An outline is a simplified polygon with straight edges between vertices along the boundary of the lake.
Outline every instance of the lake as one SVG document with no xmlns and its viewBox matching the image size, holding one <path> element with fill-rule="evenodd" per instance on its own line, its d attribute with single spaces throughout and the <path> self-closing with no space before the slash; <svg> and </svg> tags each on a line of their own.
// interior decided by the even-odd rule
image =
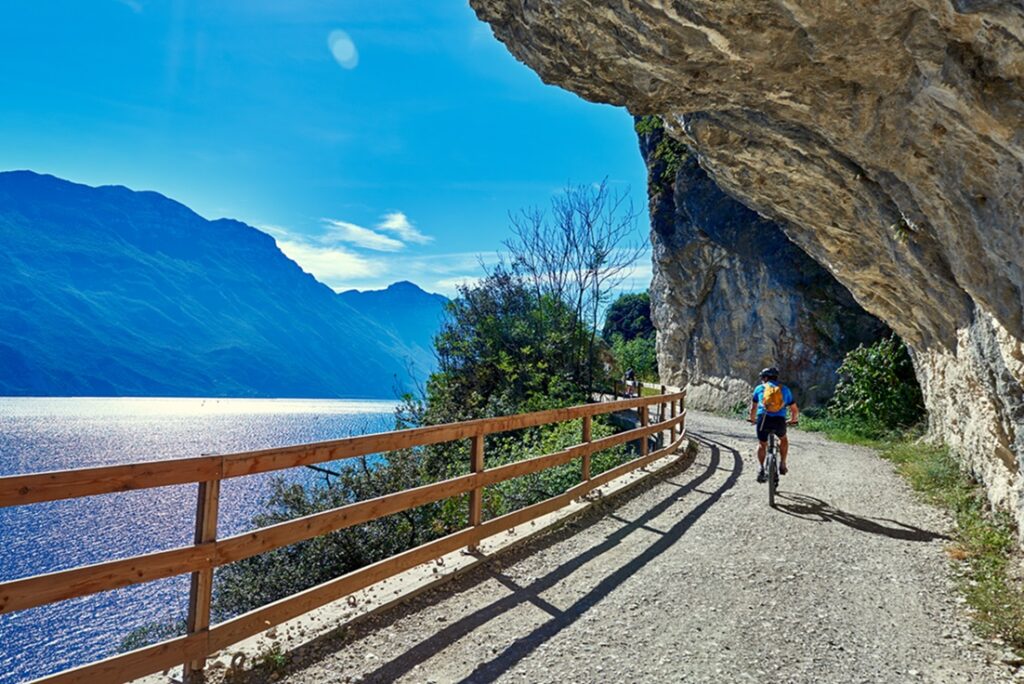
<svg viewBox="0 0 1024 684">
<path fill-rule="evenodd" d="M 233 452 L 325 440 L 392 429 L 395 401 L 150 398 L 0 398 L 0 475 L 6 475 Z M 191 484 L 0 509 L 0 581 L 192 544 L 197 485 Z M 122 638 L 135 628 L 152 622 L 185 617 L 189 576 L 181 576 L 0 616 L 0 683 L 19 682 L 114 654 Z M 217 535 L 223 537 L 250 529 L 252 516 L 261 510 L 274 476 L 319 487 L 324 476 L 303 468 L 225 480 L 222 484 Z"/>
</svg>

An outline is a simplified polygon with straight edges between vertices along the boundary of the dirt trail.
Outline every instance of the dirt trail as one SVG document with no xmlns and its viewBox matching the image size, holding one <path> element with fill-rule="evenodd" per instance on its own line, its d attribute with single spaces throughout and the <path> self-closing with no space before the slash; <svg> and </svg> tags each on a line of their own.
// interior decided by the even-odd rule
<svg viewBox="0 0 1024 684">
<path fill-rule="evenodd" d="M 919 502 L 901 479 L 870 450 L 831 443 L 814 434 L 794 432 L 790 474 L 782 478 L 779 510 L 767 508 L 765 487 L 756 483 L 750 425 L 691 411 L 687 425 L 702 445 L 697 456 L 631 497 L 531 544 L 454 582 L 352 630 L 342 643 L 326 644 L 294 665 L 283 681 L 309 684 L 325 682 L 557 682 L 1022 682 L 998 659 L 999 651 L 973 637 L 952 585 L 944 549 L 950 522 L 939 511 Z"/>
</svg>

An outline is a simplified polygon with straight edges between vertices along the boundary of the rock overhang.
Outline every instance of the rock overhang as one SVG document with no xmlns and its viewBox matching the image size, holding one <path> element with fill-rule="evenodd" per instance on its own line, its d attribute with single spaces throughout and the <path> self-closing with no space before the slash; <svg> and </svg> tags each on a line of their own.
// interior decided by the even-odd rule
<svg viewBox="0 0 1024 684">
<path fill-rule="evenodd" d="M 788 237 L 846 286 L 863 307 L 883 319 L 910 344 L 929 410 L 932 433 L 945 439 L 988 484 L 993 499 L 1017 507 L 1024 486 L 1017 472 L 1024 447 L 1024 9 L 1021 2 L 909 0 L 891 2 L 682 0 L 670 3 L 651 0 L 469 0 L 513 54 L 550 82 L 590 100 L 624 106 L 635 114 L 656 114 L 699 154 L 701 164 L 728 193 L 765 216 L 783 220 Z"/>
</svg>

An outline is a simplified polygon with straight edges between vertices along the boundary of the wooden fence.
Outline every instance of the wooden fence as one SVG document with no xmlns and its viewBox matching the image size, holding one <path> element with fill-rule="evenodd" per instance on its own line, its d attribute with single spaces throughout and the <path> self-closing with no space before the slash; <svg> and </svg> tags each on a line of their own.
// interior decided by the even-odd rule
<svg viewBox="0 0 1024 684">
<path fill-rule="evenodd" d="M 0 508 L 172 485 L 198 483 L 194 545 L 24 578 L 0 582 L 0 613 L 6 613 L 191 572 L 186 635 L 43 678 L 43 683 L 123 682 L 184 664 L 186 681 L 204 667 L 206 657 L 210 654 L 389 577 L 463 547 L 474 547 L 483 539 L 561 508 L 594 488 L 675 451 L 685 438 L 685 394 L 681 392 L 516 415 L 419 428 L 260 451 L 0 477 Z M 216 567 L 406 510 L 469 492 L 469 527 L 214 625 L 209 624 L 214 571 Z M 226 538 L 216 539 L 220 482 L 224 479 L 464 439 L 471 439 L 470 474 L 350 504 Z M 582 482 L 559 495 L 487 521 L 482 520 L 483 487 L 567 463 L 582 458 Z M 489 468 L 484 468 L 484 436 L 559 422 L 582 419 L 581 443 L 562 451 Z M 592 418 L 597 415 L 632 409 L 639 410 L 640 427 L 595 440 L 591 439 Z M 594 452 L 638 439 L 640 456 L 591 478 L 590 461 Z M 650 453 L 648 437 L 667 431 L 670 436 L 667 445 Z M 650 422 L 651 407 L 660 406 L 655 423 Z"/>
</svg>

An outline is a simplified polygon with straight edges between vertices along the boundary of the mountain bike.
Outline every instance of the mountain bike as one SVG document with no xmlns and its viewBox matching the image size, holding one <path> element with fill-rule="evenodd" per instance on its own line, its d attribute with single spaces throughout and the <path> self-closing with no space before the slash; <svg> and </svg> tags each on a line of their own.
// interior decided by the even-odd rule
<svg viewBox="0 0 1024 684">
<path fill-rule="evenodd" d="M 775 496 L 779 482 L 780 475 L 779 470 L 779 465 L 781 461 L 779 450 L 779 439 L 774 432 L 769 432 L 764 467 L 768 485 L 768 501 L 770 507 L 775 507 Z M 792 426 L 799 425 L 798 421 L 787 421 L 787 425 Z M 756 424 L 756 421 L 748 421 L 751 422 Z"/>
</svg>

